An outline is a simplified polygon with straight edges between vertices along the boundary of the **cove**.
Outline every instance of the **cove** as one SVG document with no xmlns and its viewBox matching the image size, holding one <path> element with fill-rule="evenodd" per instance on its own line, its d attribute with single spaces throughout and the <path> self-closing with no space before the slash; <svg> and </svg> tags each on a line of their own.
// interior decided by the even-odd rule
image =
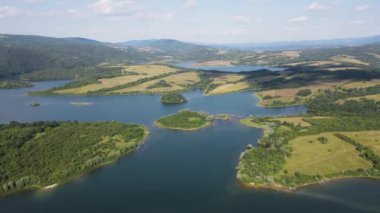
<svg viewBox="0 0 380 213">
<path fill-rule="evenodd" d="M 148 140 L 132 155 L 124 158 L 114 164 L 101 169 L 51 191 L 36 191 L 0 198 L 1 212 L 145 212 L 287 212 L 373 212 L 379 211 L 380 182 L 360 179 L 345 180 L 304 188 L 294 193 L 288 193 L 269 190 L 255 190 L 242 188 L 235 178 L 235 169 L 240 154 L 247 144 L 255 145 L 262 134 L 261 130 L 250 128 L 240 124 L 238 120 L 226 121 L 218 121 L 212 126 L 196 131 L 178 131 L 155 128 L 152 122 L 160 117 L 187 108 L 197 111 L 204 111 L 215 114 L 228 113 L 243 117 L 248 115 L 263 116 L 277 116 L 304 113 L 306 109 L 302 106 L 281 108 L 264 108 L 256 106 L 258 100 L 251 92 L 247 92 L 215 96 L 204 96 L 198 90 L 184 94 L 190 102 L 177 106 L 168 106 L 160 104 L 158 95 L 139 95 L 96 97 L 76 97 L 70 96 L 48 97 L 32 97 L 26 95 L 28 91 L 44 89 L 63 84 L 65 82 L 44 82 L 36 84 L 35 88 L 8 90 L 0 90 L 0 122 L 48 120 L 71 120 L 88 121 L 113 120 L 143 124 L 149 127 L 151 134 Z M 29 107 L 30 102 L 42 103 L 40 107 Z M 93 103 L 89 105 L 73 105 L 72 102 Z"/>
</svg>

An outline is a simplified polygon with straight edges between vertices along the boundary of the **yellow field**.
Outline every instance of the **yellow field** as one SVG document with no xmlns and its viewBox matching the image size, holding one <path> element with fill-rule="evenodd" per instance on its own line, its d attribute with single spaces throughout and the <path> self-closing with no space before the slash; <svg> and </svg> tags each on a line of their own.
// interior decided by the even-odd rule
<svg viewBox="0 0 380 213">
<path fill-rule="evenodd" d="M 208 95 L 215 95 L 229 93 L 236 92 L 250 88 L 248 82 L 244 81 L 241 81 L 245 79 L 245 75 L 233 74 L 220 74 L 210 78 L 212 82 L 212 84 L 217 86 L 216 88 L 212 90 L 207 92 Z"/>
<path fill-rule="evenodd" d="M 130 71 L 131 72 L 135 72 L 141 74 L 159 74 L 172 73 L 177 71 L 177 69 L 168 66 L 162 65 L 132 65 L 134 66 L 129 66 L 125 67 L 124 71 L 126 72 Z"/>
<path fill-rule="evenodd" d="M 208 92 L 207 94 L 210 95 L 215 95 L 229 93 L 241 91 L 249 88 L 251 86 L 245 81 L 242 82 L 226 84 L 223 84 Z"/>
<path fill-rule="evenodd" d="M 313 61 L 315 62 L 311 62 L 307 65 L 316 67 L 329 65 L 331 66 L 334 66 L 341 65 L 341 63 L 336 61 Z"/>
<path fill-rule="evenodd" d="M 214 77 L 211 78 L 212 82 L 212 84 L 216 84 L 217 85 L 221 84 L 234 83 L 242 80 L 246 77 L 244 75 L 234 74 L 225 74 L 221 75 Z"/>
<path fill-rule="evenodd" d="M 195 72 L 188 72 L 184 73 L 176 74 L 163 78 L 161 78 L 169 83 L 179 85 L 189 85 L 197 83 L 201 81 L 197 72 L 193 71 Z"/>
<path fill-rule="evenodd" d="M 287 170 L 289 174 L 294 174 L 296 171 L 307 175 L 325 175 L 350 170 L 355 170 L 360 168 L 364 169 L 368 169 L 372 167 L 372 163 L 359 156 L 358 152 L 353 145 L 341 140 L 333 135 L 335 133 L 321 133 L 321 134 L 298 137 L 290 141 L 290 145 L 293 149 L 291 157 L 287 158 L 285 163 L 284 170 Z M 317 140 L 320 137 L 324 137 L 328 139 L 328 143 L 323 144 Z"/>
<path fill-rule="evenodd" d="M 292 124 L 296 126 L 298 125 L 302 127 L 308 127 L 312 125 L 304 119 L 308 119 L 314 120 L 319 119 L 328 119 L 331 117 L 314 116 L 312 117 L 279 117 L 271 119 L 270 120 L 276 121 L 280 121 L 282 124 L 286 122 Z"/>
<path fill-rule="evenodd" d="M 375 152 L 375 154 L 380 155 L 380 131 L 364 131 L 360 132 L 349 132 L 341 133 L 355 140 L 365 146 L 367 146 Z"/>
<path fill-rule="evenodd" d="M 333 88 L 341 85 L 345 83 L 347 81 L 336 81 L 332 82 L 316 82 L 308 86 L 304 87 L 297 88 L 281 89 L 272 90 L 264 91 L 256 93 L 261 99 L 259 103 L 259 105 L 266 106 L 270 106 L 276 101 L 280 101 L 284 103 L 290 103 L 294 101 L 297 95 L 298 91 L 302 90 L 303 89 L 310 89 L 312 92 L 314 94 L 321 90 L 325 90 Z M 273 98 L 269 99 L 262 99 L 266 96 L 270 96 Z"/>
<path fill-rule="evenodd" d="M 351 100 L 357 100 L 364 99 L 373 100 L 377 102 L 380 101 L 380 94 L 373 94 L 375 95 L 371 95 L 356 97 L 350 98 L 337 100 L 336 103 L 340 104 L 344 104 L 346 101 Z"/>
<path fill-rule="evenodd" d="M 366 88 L 375 86 L 380 85 L 380 79 L 373 79 L 375 80 L 367 81 L 361 81 L 351 82 L 343 85 L 342 88 L 347 89 L 362 88 Z"/>
<path fill-rule="evenodd" d="M 344 63 L 348 63 L 358 65 L 369 66 L 369 64 L 359 60 L 352 56 L 346 55 L 337 55 L 330 58 L 333 61 Z"/>
<path fill-rule="evenodd" d="M 107 89 L 119 86 L 139 80 L 145 78 L 153 77 L 158 75 L 165 74 L 174 73 L 179 71 L 175 69 L 167 66 L 161 65 L 136 65 L 134 66 L 124 67 L 123 72 L 125 75 L 117 77 L 110 78 L 98 79 L 99 83 L 91 84 L 76 88 L 60 90 L 55 91 L 55 93 L 64 94 L 86 94 L 87 92 L 100 90 L 101 89 Z M 129 74 L 129 72 L 133 72 L 135 74 Z"/>
<path fill-rule="evenodd" d="M 362 68 L 356 67 L 336 67 L 332 68 L 326 68 L 326 70 L 336 72 L 334 71 L 338 71 L 353 70 L 359 70 Z"/>
<path fill-rule="evenodd" d="M 138 92 L 145 93 L 163 93 L 179 91 L 184 89 L 184 87 L 176 85 L 172 85 L 172 87 L 167 87 L 153 88 L 149 89 L 148 87 L 160 81 L 162 79 L 158 79 L 150 81 L 134 86 L 130 87 L 128 87 L 123 89 L 115 90 L 108 92 L 110 94 L 119 94 L 136 93 L 140 93 Z"/>
<path fill-rule="evenodd" d="M 380 101 L 380 94 L 373 94 L 375 95 L 370 95 L 364 96 L 364 98 L 376 101 Z"/>
<path fill-rule="evenodd" d="M 188 72 L 184 73 L 175 74 L 162 78 L 153 80 L 139 84 L 138 85 L 122 89 L 116 90 L 109 92 L 110 93 L 120 94 L 129 93 L 135 93 L 139 92 L 146 93 L 164 93 L 184 90 L 186 85 L 191 85 L 197 83 L 201 80 L 199 77 L 197 72 Z M 172 85 L 170 87 L 148 88 L 151 86 L 155 84 L 162 80 L 163 80 Z"/>
</svg>

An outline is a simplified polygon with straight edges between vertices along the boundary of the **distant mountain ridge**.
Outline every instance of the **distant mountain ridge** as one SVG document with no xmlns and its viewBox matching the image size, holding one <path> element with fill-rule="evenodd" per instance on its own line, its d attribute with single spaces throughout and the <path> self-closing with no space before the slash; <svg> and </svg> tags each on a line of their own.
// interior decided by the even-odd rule
<svg viewBox="0 0 380 213">
<path fill-rule="evenodd" d="M 201 48 L 232 49 L 236 49 L 242 51 L 265 51 L 288 50 L 301 50 L 305 49 L 326 48 L 340 47 L 355 46 L 360 46 L 380 43 L 380 35 L 376 35 L 376 36 L 353 38 L 334 39 L 318 40 L 287 41 L 275 42 L 254 42 L 238 44 L 219 44 L 197 43 L 186 42 L 180 41 L 173 39 L 161 39 L 139 40 L 134 40 L 123 42 L 115 43 L 118 45 L 124 46 L 128 46 L 138 48 L 148 47 L 169 52 L 187 48 Z"/>
<path fill-rule="evenodd" d="M 139 49 L 143 49 L 148 52 L 152 52 L 160 56 L 172 56 L 176 60 L 202 60 L 202 58 L 213 59 L 221 59 L 217 54 L 220 48 L 217 48 L 205 45 L 191 43 L 179 41 L 174 39 L 152 39 L 150 40 L 135 40 L 117 43 L 115 44 L 125 47 L 131 47 Z"/>
<path fill-rule="evenodd" d="M 326 48 L 338 47 L 355 46 L 360 46 L 380 43 L 380 35 L 376 35 L 376 36 L 356 38 L 335 39 L 325 40 L 313 40 L 295 41 L 273 42 L 250 43 L 236 44 L 228 44 L 222 45 L 232 48 L 234 48 L 245 51 L 252 50 L 260 50 L 264 51 L 273 50 L 301 50 L 305 49 Z"/>
<path fill-rule="evenodd" d="M 64 39 L 72 41 L 75 41 L 80 43 L 89 44 L 99 44 L 104 43 L 97 40 L 85 38 L 77 37 L 68 37 L 66 38 L 62 38 Z"/>
<path fill-rule="evenodd" d="M 212 47 L 210 47 L 205 45 L 201 45 L 192 43 L 184 42 L 173 39 L 153 39 L 149 40 L 135 40 L 118 43 L 116 43 L 117 45 L 134 47 L 135 48 L 147 48 L 147 47 L 165 52 L 170 53 L 181 51 L 185 51 L 191 49 L 193 50 L 198 49 L 207 49 Z"/>
<path fill-rule="evenodd" d="M 326 60 L 335 55 L 350 55 L 362 60 L 370 62 L 370 64 L 378 64 L 380 40 L 380 35 L 362 38 L 307 41 L 261 43 L 214 45 L 192 43 L 169 39 L 136 40 L 116 43 L 104 42 L 86 38 L 75 37 L 65 38 L 59 38 L 29 35 L 20 35 L 0 34 L 0 78 L 13 76 L 38 70 L 57 69 L 61 70 L 91 66 L 96 66 L 102 63 L 127 63 L 131 64 L 151 62 L 170 63 L 184 61 L 209 61 L 216 60 L 239 61 L 239 63 L 255 63 L 252 57 L 256 57 L 258 53 L 252 51 L 263 51 L 302 50 L 302 54 L 298 59 L 312 60 L 324 58 L 320 54 L 325 55 Z M 353 46 L 359 47 L 349 48 Z"/>
</svg>

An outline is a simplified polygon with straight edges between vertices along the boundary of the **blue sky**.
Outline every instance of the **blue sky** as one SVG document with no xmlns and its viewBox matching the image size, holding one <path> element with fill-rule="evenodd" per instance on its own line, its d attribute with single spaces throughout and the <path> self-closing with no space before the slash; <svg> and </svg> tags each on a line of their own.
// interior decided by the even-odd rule
<svg viewBox="0 0 380 213">
<path fill-rule="evenodd" d="M 380 0 L 332 0 L 328 1 L 290 0 L 80 0 L 0 0 L 0 33 L 41 35 L 59 37 L 85 37 L 110 42 L 140 39 L 163 38 L 172 38 L 186 41 L 210 43 L 234 43 L 293 40 L 307 40 L 369 36 L 380 34 Z"/>
</svg>

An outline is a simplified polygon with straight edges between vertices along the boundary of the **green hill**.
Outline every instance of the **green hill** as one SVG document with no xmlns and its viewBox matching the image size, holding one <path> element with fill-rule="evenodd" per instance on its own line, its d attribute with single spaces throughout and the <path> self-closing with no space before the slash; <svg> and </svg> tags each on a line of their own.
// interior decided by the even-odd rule
<svg viewBox="0 0 380 213">
<path fill-rule="evenodd" d="M 67 69 L 79 67 L 92 66 L 106 62 L 138 62 L 143 59 L 143 55 L 135 50 L 134 48 L 115 48 L 107 45 L 107 44 L 86 39 L 72 38 L 57 38 L 37 36 L 19 35 L 0 35 L 0 77 L 6 77 L 39 70 L 50 69 Z"/>
</svg>

